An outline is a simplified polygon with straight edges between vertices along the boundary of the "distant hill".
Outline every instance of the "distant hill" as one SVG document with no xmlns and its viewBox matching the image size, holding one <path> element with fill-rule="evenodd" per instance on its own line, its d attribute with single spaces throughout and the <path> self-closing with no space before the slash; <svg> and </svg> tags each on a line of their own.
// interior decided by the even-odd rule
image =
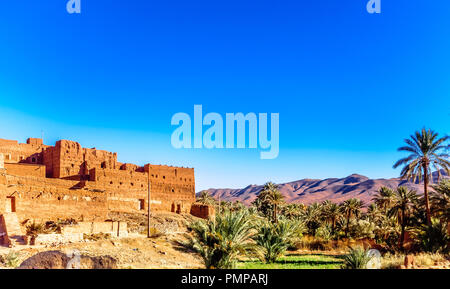
<svg viewBox="0 0 450 289">
<path fill-rule="evenodd" d="M 343 178 L 330 178 L 322 180 L 318 179 L 304 179 L 288 183 L 278 184 L 280 191 L 284 196 L 286 201 L 290 203 L 300 203 L 309 204 L 326 200 L 338 203 L 342 202 L 350 198 L 357 198 L 362 200 L 366 203 L 370 203 L 374 194 L 383 186 L 394 188 L 401 186 L 405 186 L 411 189 L 415 189 L 418 193 L 423 194 L 423 184 L 417 184 L 397 178 L 387 179 L 369 179 L 368 177 L 356 174 Z M 250 185 L 241 189 L 209 189 L 208 192 L 216 199 L 227 201 L 234 201 L 238 200 L 247 205 L 251 204 L 262 189 L 263 185 Z M 437 183 L 437 172 L 433 173 L 433 181 Z"/>
</svg>

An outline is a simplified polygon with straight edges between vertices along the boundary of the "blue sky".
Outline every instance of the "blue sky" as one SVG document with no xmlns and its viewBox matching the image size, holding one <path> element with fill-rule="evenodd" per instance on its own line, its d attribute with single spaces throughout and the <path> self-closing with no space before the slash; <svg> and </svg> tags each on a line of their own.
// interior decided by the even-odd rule
<svg viewBox="0 0 450 289">
<path fill-rule="evenodd" d="M 118 152 L 119 161 L 176 165 L 195 167 L 197 190 L 213 187 L 241 187 L 268 181 L 283 182 L 306 178 L 342 177 L 356 172 L 374 178 L 398 176 L 392 165 L 402 154 L 395 151 L 405 137 L 426 125 L 443 135 L 449 133 L 450 101 L 450 2 L 446 0 L 382 0 L 382 14 L 372 15 L 365 12 L 366 0 L 325 0 L 319 1 L 275 0 L 166 0 L 82 0 L 82 14 L 70 16 L 65 9 L 66 1 L 3 1 L 0 8 L 0 137 L 24 141 L 28 137 L 40 137 L 43 130 L 45 143 L 52 144 L 59 139 L 73 139 L 85 146 Z M 169 142 L 173 128 L 170 124 L 172 114 L 179 112 L 193 113 L 193 104 L 202 104 L 204 112 L 280 113 L 280 155 L 275 160 L 260 160 L 258 150 L 175 150 Z"/>
</svg>

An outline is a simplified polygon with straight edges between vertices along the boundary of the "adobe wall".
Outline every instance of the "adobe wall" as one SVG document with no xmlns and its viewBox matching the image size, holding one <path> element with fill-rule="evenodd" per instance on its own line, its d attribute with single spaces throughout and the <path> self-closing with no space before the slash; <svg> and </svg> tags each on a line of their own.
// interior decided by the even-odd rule
<svg viewBox="0 0 450 289">
<path fill-rule="evenodd" d="M 6 175 L 2 182 L 7 181 L 7 186 L 2 188 L 3 196 L 0 197 L 4 203 L 2 207 L 0 204 L 0 213 L 5 212 L 9 202 L 14 198 L 15 206 L 15 210 L 21 221 L 29 219 L 40 221 L 63 219 L 72 218 L 79 221 L 102 221 L 106 219 L 108 211 L 106 196 L 104 193 L 82 189 L 77 189 L 78 182 L 56 179 L 51 179 L 28 176 L 27 177 L 21 176 Z"/>
<path fill-rule="evenodd" d="M 211 206 L 203 204 L 198 203 L 194 203 L 193 205 L 192 203 L 190 214 L 192 214 L 192 215 L 200 218 L 207 219 L 214 216 L 215 214 L 215 210 L 214 206 Z"/>
<path fill-rule="evenodd" d="M 191 204 L 195 202 L 195 186 L 194 169 L 159 165 L 151 165 L 149 164 L 145 166 L 145 171 L 149 173 L 149 175 L 151 186 L 151 206 L 157 210 L 161 210 L 182 213 L 189 213 L 190 211 Z"/>
<path fill-rule="evenodd" d="M 44 163 L 47 167 L 47 175 L 56 178 L 74 179 L 77 180 L 89 178 L 89 171 L 93 168 L 105 168 L 116 169 L 117 165 L 117 154 L 101 150 L 84 148 L 77 142 L 66 140 L 61 140 L 56 142 L 55 146 L 48 149 L 44 152 Z"/>
<path fill-rule="evenodd" d="M 101 150 L 84 148 L 78 142 L 63 140 L 56 142 L 55 146 L 47 146 L 43 144 L 42 139 L 30 139 L 24 144 L 13 141 L 0 139 L 0 213 L 11 206 L 11 197 L 16 198 L 16 211 L 22 220 L 29 218 L 47 220 L 73 218 L 78 220 L 83 219 L 87 221 L 98 220 L 105 221 L 108 211 L 147 213 L 148 207 L 148 193 L 149 181 L 151 188 L 151 210 L 189 213 L 191 209 L 191 204 L 195 202 L 195 188 L 194 169 L 159 165 L 148 165 L 141 167 L 134 164 L 117 162 L 117 154 Z M 6 170 L 1 168 L 1 158 L 2 154 L 8 155 L 8 161 L 4 161 Z"/>
<path fill-rule="evenodd" d="M 4 156 L 4 163 L 28 163 L 43 164 L 43 150 L 47 148 L 48 146 L 42 144 L 42 140 L 36 141 L 39 139 L 28 139 L 26 144 L 22 143 L 18 143 L 18 141 L 10 140 L 0 139 L 0 151 Z"/>
<path fill-rule="evenodd" d="M 38 177 L 45 178 L 46 172 L 45 166 L 41 165 L 30 164 L 14 163 L 8 163 L 4 165 L 4 167 L 7 171 L 8 174 L 20 176 L 33 176 Z"/>
<path fill-rule="evenodd" d="M 111 211 L 128 212 L 132 213 L 135 212 L 147 212 L 148 186 L 148 177 L 147 173 L 124 170 L 115 170 L 109 169 L 95 168 L 90 170 L 90 180 L 87 184 L 87 186 L 98 189 L 104 190 L 107 194 L 108 209 Z"/>
</svg>

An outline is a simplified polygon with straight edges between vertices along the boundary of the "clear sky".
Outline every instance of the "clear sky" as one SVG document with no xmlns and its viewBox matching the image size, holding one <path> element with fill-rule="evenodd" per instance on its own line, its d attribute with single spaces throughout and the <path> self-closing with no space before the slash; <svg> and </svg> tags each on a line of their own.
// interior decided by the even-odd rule
<svg viewBox="0 0 450 289">
<path fill-rule="evenodd" d="M 444 135 L 450 132 L 450 0 L 382 0 L 382 14 L 372 15 L 366 12 L 366 0 L 163 0 L 82 0 L 82 13 L 78 15 L 66 13 L 66 0 L 7 0 L 0 4 L 0 138 L 24 140 L 28 137 L 40 137 L 43 130 L 45 144 L 52 144 L 59 139 L 74 139 L 85 146 L 117 152 L 119 161 L 177 165 L 195 168 L 197 189 L 232 187 L 236 188 L 268 181 L 283 182 L 306 178 L 344 177 L 355 172 L 375 178 L 398 176 L 398 171 L 392 169 L 393 163 L 403 155 L 396 151 L 405 137 L 424 126 L 429 127 Z M 179 112 L 193 113 L 193 104 L 202 104 L 205 112 L 280 113 L 280 154 L 275 160 L 260 160 L 258 150 L 177 150 L 171 147 L 170 136 L 174 128 L 170 123 L 173 114 Z"/>
</svg>

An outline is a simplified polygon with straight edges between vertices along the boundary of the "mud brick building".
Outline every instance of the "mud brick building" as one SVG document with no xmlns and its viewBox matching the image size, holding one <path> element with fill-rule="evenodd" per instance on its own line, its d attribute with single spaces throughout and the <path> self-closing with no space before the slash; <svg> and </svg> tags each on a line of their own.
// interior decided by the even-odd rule
<svg viewBox="0 0 450 289">
<path fill-rule="evenodd" d="M 181 213 L 190 213 L 192 205 L 195 201 L 195 190 L 194 169 L 150 164 L 143 166 L 118 162 L 116 153 L 90 148 L 84 148 L 77 142 L 66 140 L 57 141 L 54 146 L 44 145 L 42 139 L 29 138 L 26 143 L 18 143 L 17 141 L 0 139 L 0 214 L 16 213 L 20 222 L 27 220 L 33 220 L 40 221 L 71 218 L 86 221 L 103 221 L 107 219 L 108 212 L 113 211 L 130 213 L 147 212 L 149 182 L 151 187 L 151 196 L 150 205 L 152 211 L 169 211 Z"/>
</svg>

